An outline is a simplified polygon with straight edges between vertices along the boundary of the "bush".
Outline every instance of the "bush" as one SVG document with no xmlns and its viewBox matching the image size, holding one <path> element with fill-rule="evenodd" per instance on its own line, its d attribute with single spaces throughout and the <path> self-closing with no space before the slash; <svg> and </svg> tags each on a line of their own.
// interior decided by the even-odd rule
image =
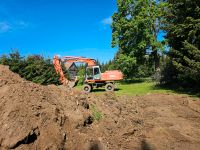
<svg viewBox="0 0 200 150">
<path fill-rule="evenodd" d="M 53 65 L 51 60 L 50 59 L 46 59 L 43 57 L 39 55 L 32 55 L 25 58 L 21 57 L 18 51 L 17 51 L 10 53 L 8 57 L 4 55 L 0 57 L 0 63 L 4 65 L 8 65 L 10 68 L 10 70 L 14 72 L 19 74 L 19 75 L 27 80 L 37 83 L 45 85 L 52 84 L 60 84 L 59 80 L 59 76 L 56 73 Z"/>
</svg>

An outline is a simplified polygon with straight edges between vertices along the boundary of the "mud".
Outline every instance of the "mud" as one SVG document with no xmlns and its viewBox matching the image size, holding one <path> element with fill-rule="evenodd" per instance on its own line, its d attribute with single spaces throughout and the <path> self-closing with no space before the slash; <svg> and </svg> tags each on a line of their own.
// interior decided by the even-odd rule
<svg viewBox="0 0 200 150">
<path fill-rule="evenodd" d="M 197 98 L 192 98 L 184 95 L 168 94 L 150 94 L 142 96 L 137 96 L 133 97 L 127 96 L 117 96 L 113 93 L 95 94 L 97 93 L 84 94 L 76 90 L 70 90 L 63 86 L 57 86 L 53 85 L 47 86 L 41 86 L 25 80 L 21 78 L 16 74 L 10 71 L 8 67 L 0 65 L 0 149 L 16 149 L 25 150 L 30 149 L 45 150 L 65 149 L 74 150 L 78 149 L 85 150 L 114 150 L 118 149 L 155 150 L 166 150 L 170 149 L 179 150 L 199 150 L 200 146 L 200 100 Z M 102 116 L 100 120 L 95 120 L 93 109 L 90 108 L 94 105 L 98 113 Z"/>
</svg>

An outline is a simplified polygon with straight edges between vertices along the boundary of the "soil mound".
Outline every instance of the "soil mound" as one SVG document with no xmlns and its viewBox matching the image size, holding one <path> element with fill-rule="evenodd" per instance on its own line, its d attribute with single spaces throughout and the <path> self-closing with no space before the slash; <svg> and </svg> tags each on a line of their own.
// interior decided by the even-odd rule
<svg viewBox="0 0 200 150">
<path fill-rule="evenodd" d="M 71 130 L 70 128 L 72 128 L 77 125 L 84 125 L 85 120 L 90 114 L 88 110 L 83 107 L 78 107 L 77 104 L 79 101 L 78 97 L 75 92 L 64 90 L 65 88 L 53 86 L 43 86 L 32 83 L 25 80 L 21 78 L 16 74 L 10 71 L 8 67 L 0 65 L 0 127 L 0 149 L 63 149 L 67 148 L 66 143 L 68 136 L 67 132 Z M 81 99 L 86 103 L 85 98 Z M 72 122 L 69 120 L 74 120 Z"/>
<path fill-rule="evenodd" d="M 113 93 L 96 94 L 98 93 L 83 94 L 79 91 L 66 89 L 66 87 L 53 85 L 47 86 L 41 86 L 25 80 L 21 78 L 16 74 L 10 71 L 8 67 L 0 65 L 0 149 L 21 149 L 19 150 L 34 149 L 42 150 L 49 149 L 65 149 L 74 150 L 78 149 L 85 150 L 103 150 L 107 149 L 111 150 L 122 149 L 150 150 L 159 149 L 175 149 L 188 150 L 186 149 L 198 150 L 200 146 L 200 103 L 199 99 L 191 98 L 187 96 L 171 94 L 150 94 L 142 96 L 128 97 L 130 96 L 117 96 Z"/>
</svg>

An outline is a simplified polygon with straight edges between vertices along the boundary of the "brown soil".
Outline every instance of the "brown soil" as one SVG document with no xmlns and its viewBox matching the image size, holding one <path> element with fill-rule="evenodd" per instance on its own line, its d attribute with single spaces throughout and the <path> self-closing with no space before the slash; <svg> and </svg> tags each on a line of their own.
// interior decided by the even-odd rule
<svg viewBox="0 0 200 150">
<path fill-rule="evenodd" d="M 59 149 L 80 150 L 115 150 L 119 149 L 154 150 L 166 150 L 170 149 L 179 150 L 199 150 L 200 146 L 200 103 L 199 99 L 181 95 L 163 94 L 151 94 L 143 96 L 128 97 L 124 96 L 119 97 L 112 93 L 97 94 L 93 93 L 89 94 L 84 94 L 75 90 L 69 90 L 62 86 L 43 86 L 24 80 L 17 75 L 13 73 L 5 66 L 0 65 L 0 149 L 14 149 L 18 150 L 35 149 L 41 150 L 50 149 L 54 150 Z M 99 121 L 95 120 L 93 116 L 92 106 L 96 106 L 96 109 L 104 116 Z"/>
</svg>

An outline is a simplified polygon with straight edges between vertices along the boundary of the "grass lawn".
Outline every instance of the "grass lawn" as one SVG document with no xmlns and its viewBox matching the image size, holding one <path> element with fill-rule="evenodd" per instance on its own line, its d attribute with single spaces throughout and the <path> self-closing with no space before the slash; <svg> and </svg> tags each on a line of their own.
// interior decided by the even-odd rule
<svg viewBox="0 0 200 150">
<path fill-rule="evenodd" d="M 142 95 L 150 93 L 171 93 L 174 91 L 170 90 L 169 90 L 157 87 L 156 85 L 155 87 L 155 83 L 151 82 L 141 82 L 143 83 L 139 83 L 125 84 L 118 84 L 117 86 L 116 93 L 119 95 L 132 95 L 130 96 L 137 95 Z"/>
<path fill-rule="evenodd" d="M 195 93 L 182 90 L 179 90 L 175 88 L 169 88 L 157 86 L 156 85 L 154 82 L 141 82 L 137 83 L 132 83 L 128 84 L 122 83 L 124 84 L 117 83 L 116 86 L 115 93 L 118 95 L 127 95 L 132 96 L 139 95 L 143 95 L 151 93 L 172 93 L 181 94 L 185 94 L 196 97 L 200 97 L 200 93 Z M 103 93 L 105 92 L 104 88 L 100 88 L 96 89 L 94 88 L 92 92 L 98 94 Z M 80 85 L 75 88 L 81 90 L 83 89 L 83 86 L 80 86 Z"/>
<path fill-rule="evenodd" d="M 149 93 L 170 93 L 174 92 L 172 90 L 164 89 L 160 88 L 156 86 L 155 85 L 153 82 L 142 82 L 140 83 L 123 84 L 117 83 L 116 86 L 115 93 L 118 95 L 128 95 L 132 96 L 137 95 L 143 95 Z M 101 93 L 105 92 L 104 88 L 97 88 L 99 89 L 94 89 L 93 92 L 97 93 Z M 83 86 L 78 86 L 75 88 L 82 90 Z"/>
</svg>

